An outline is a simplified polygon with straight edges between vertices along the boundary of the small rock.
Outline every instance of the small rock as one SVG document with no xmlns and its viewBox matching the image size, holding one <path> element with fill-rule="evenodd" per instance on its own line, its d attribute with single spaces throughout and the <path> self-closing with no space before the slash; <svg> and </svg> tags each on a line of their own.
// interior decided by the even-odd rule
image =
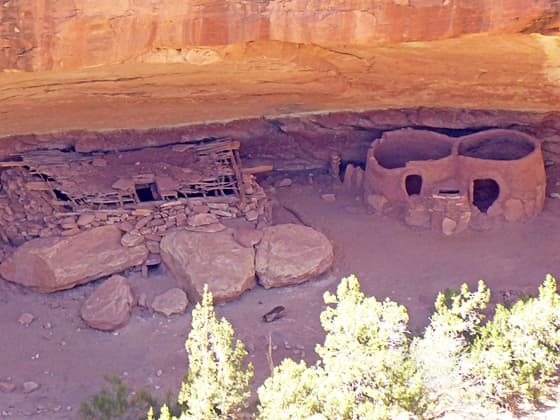
<svg viewBox="0 0 560 420">
<path fill-rule="evenodd" d="M 26 393 L 30 393 L 40 388 L 40 385 L 37 383 L 32 381 L 28 381 L 23 383 L 23 392 Z"/>
<path fill-rule="evenodd" d="M 10 393 L 16 390 L 16 386 L 14 383 L 6 382 L 0 382 L 0 392 L 5 393 Z"/>
<path fill-rule="evenodd" d="M 187 296 L 183 290 L 178 288 L 173 288 L 155 297 L 151 305 L 152 310 L 168 317 L 174 315 L 184 313 L 189 303 Z"/>
<path fill-rule="evenodd" d="M 336 200 L 336 195 L 332 193 L 327 193 L 329 194 L 322 194 L 321 197 L 324 201 L 331 202 L 337 201 Z"/>
<path fill-rule="evenodd" d="M 247 221 L 254 221 L 258 219 L 259 214 L 257 210 L 250 210 L 246 212 L 245 217 Z"/>
<path fill-rule="evenodd" d="M 186 226 L 185 229 L 192 232 L 196 232 L 213 233 L 220 232 L 226 229 L 226 226 L 221 223 L 214 223 L 210 224 L 201 226 Z"/>
<path fill-rule="evenodd" d="M 59 221 L 62 226 L 67 225 L 75 225 L 76 221 L 76 218 L 73 216 L 70 216 L 66 217 Z"/>
<path fill-rule="evenodd" d="M 345 171 L 343 177 L 343 184 L 346 190 L 347 188 L 348 190 L 353 188 L 353 183 L 354 173 L 356 168 L 353 164 L 348 164 L 345 169 Z"/>
<path fill-rule="evenodd" d="M 131 214 L 134 216 L 147 216 L 153 214 L 153 210 L 149 209 L 134 209 Z"/>
<path fill-rule="evenodd" d="M 283 178 L 275 183 L 275 186 L 278 187 L 288 187 L 292 185 L 293 183 L 292 179 L 290 178 Z"/>
<path fill-rule="evenodd" d="M 219 222 L 218 218 L 214 215 L 209 213 L 197 213 L 189 217 L 187 222 L 189 226 L 195 227 L 213 224 L 218 224 Z"/>
<path fill-rule="evenodd" d="M 65 237 L 74 236 L 80 233 L 81 232 L 79 228 L 77 227 L 67 230 L 63 230 L 65 231 L 61 232 L 61 236 Z"/>
<path fill-rule="evenodd" d="M 150 254 L 147 258 L 144 264 L 151 267 L 161 264 L 161 256 L 158 254 Z"/>
<path fill-rule="evenodd" d="M 95 220 L 95 215 L 91 213 L 85 213 L 87 214 L 83 214 L 78 218 L 77 223 L 78 226 L 85 226 L 90 224 L 94 222 Z"/>
<path fill-rule="evenodd" d="M 121 238 L 121 244 L 125 247 L 133 247 L 141 245 L 144 241 L 144 237 L 141 235 L 137 233 L 129 232 L 130 233 L 125 233 Z"/>
<path fill-rule="evenodd" d="M 158 242 L 158 244 L 162 237 L 162 235 L 153 233 L 149 233 L 144 235 L 146 241 L 150 241 L 157 242 Z"/>
<path fill-rule="evenodd" d="M 147 297 L 146 293 L 141 293 L 138 298 L 138 306 L 146 308 L 148 307 L 147 301 Z"/>
<path fill-rule="evenodd" d="M 277 306 L 262 316 L 263 320 L 263 321 L 269 323 L 279 319 L 283 317 L 285 308 L 284 306 Z"/>
<path fill-rule="evenodd" d="M 133 229 L 134 231 L 134 225 L 131 223 L 127 221 L 126 221 L 117 225 L 117 226 L 121 231 L 126 232 L 131 232 Z"/>
<path fill-rule="evenodd" d="M 106 221 L 108 218 L 108 214 L 106 213 L 96 213 L 96 220 L 99 221 Z"/>
<path fill-rule="evenodd" d="M 442 231 L 446 236 L 450 236 L 451 235 L 455 232 L 455 228 L 457 227 L 457 222 L 447 217 L 445 217 L 442 222 Z"/>
<path fill-rule="evenodd" d="M 156 373 L 157 378 L 158 377 L 161 377 L 163 373 L 164 372 L 160 369 L 158 369 Z"/>
<path fill-rule="evenodd" d="M 81 317 L 90 327 L 101 330 L 110 331 L 123 326 L 128 322 L 134 302 L 134 296 L 126 278 L 119 275 L 113 275 L 96 289 L 86 300 L 82 306 L 80 312 Z"/>
<path fill-rule="evenodd" d="M 19 317 L 18 321 L 20 324 L 26 327 L 27 327 L 32 323 L 35 318 L 31 313 L 24 313 Z"/>
<path fill-rule="evenodd" d="M 417 205 L 417 206 L 407 209 L 404 220 L 407 225 L 412 226 L 428 226 L 430 221 L 430 214 L 427 208 L 421 205 Z"/>
<path fill-rule="evenodd" d="M 159 254 L 160 251 L 159 242 L 151 241 L 147 241 L 146 244 L 146 246 L 151 253 Z"/>
<path fill-rule="evenodd" d="M 388 201 L 386 197 L 382 195 L 376 194 L 369 194 L 367 197 L 367 201 L 368 205 L 372 207 L 373 210 L 377 213 L 383 213 L 384 208 Z"/>
<path fill-rule="evenodd" d="M 256 245 L 261 241 L 263 236 L 263 232 L 259 230 L 248 228 L 238 228 L 233 231 L 233 237 L 235 241 L 244 247 L 250 248 Z"/>
<path fill-rule="evenodd" d="M 194 205 L 193 208 L 193 212 L 196 213 L 208 213 L 210 209 L 209 206 L 200 204 L 198 205 Z"/>
<path fill-rule="evenodd" d="M 50 322 L 46 322 L 43 326 L 44 329 L 52 329 L 52 324 Z"/>
</svg>

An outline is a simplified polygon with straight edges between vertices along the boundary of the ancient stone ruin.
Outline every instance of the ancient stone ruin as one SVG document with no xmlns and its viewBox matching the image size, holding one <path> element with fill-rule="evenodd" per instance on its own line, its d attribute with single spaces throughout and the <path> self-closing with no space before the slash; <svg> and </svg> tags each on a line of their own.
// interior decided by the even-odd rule
<svg viewBox="0 0 560 420">
<path fill-rule="evenodd" d="M 259 283 L 266 288 L 300 283 L 320 275 L 329 269 L 333 261 L 332 245 L 324 235 L 308 227 L 288 224 L 268 227 L 271 218 L 269 202 L 263 189 L 256 181 L 255 174 L 271 170 L 269 164 L 244 169 L 239 155 L 240 143 L 229 139 L 206 139 L 169 145 L 117 151 L 77 152 L 72 148 L 27 151 L 5 157 L 0 162 L 0 244 L 2 248 L 0 274 L 4 279 L 47 293 L 71 288 L 104 277 L 138 268 L 148 277 L 149 268 L 164 264 L 186 294 L 182 302 L 170 302 L 175 307 L 185 308 L 188 302 L 200 299 L 205 284 L 209 285 L 217 304 L 233 300 Z M 115 329 L 127 321 L 134 302 L 122 277 L 118 280 L 105 282 L 84 306 L 82 317 L 87 324 L 98 329 Z M 176 313 L 166 295 L 154 303 L 153 310 L 162 313 Z M 243 218 L 245 228 L 229 228 L 221 222 L 231 218 Z"/>
<path fill-rule="evenodd" d="M 71 236 L 89 228 L 110 224 L 120 224 L 124 231 L 133 231 L 156 243 L 169 228 L 187 225 L 189 220 L 195 225 L 211 220 L 217 222 L 219 218 L 243 216 L 250 220 L 266 217 L 266 196 L 250 171 L 242 169 L 239 154 L 239 143 L 231 140 L 208 140 L 162 147 L 149 147 L 136 150 L 113 152 L 79 153 L 72 150 L 36 150 L 6 157 L 0 163 L 2 189 L 0 193 L 0 239 L 4 244 L 19 245 L 36 237 Z"/>
<path fill-rule="evenodd" d="M 517 131 L 501 129 L 488 130 L 456 138 L 430 131 L 410 129 L 386 132 L 380 139 L 373 142 L 368 152 L 364 185 L 365 199 L 376 211 L 401 213 L 408 225 L 430 227 L 447 235 L 460 232 L 471 226 L 486 226 L 500 219 L 510 221 L 526 220 L 538 214 L 544 206 L 546 179 L 540 141 L 529 135 Z"/>
</svg>

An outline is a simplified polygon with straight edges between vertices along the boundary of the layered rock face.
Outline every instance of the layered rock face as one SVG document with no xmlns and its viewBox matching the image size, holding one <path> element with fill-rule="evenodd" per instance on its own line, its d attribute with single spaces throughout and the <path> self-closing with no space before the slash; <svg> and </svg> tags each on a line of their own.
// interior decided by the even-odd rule
<svg viewBox="0 0 560 420">
<path fill-rule="evenodd" d="M 542 31 L 557 25 L 559 4 L 556 0 L 353 0 L 343 2 L 335 0 L 268 0 L 252 1 L 169 0 L 164 2 L 153 0 L 0 0 L 0 69 L 45 70 L 99 65 L 135 59 L 144 54 L 161 50 L 188 51 L 193 46 L 221 45 L 267 39 L 301 43 L 338 44 L 342 43 L 363 44 L 437 39 L 469 33 L 496 32 Z"/>
</svg>

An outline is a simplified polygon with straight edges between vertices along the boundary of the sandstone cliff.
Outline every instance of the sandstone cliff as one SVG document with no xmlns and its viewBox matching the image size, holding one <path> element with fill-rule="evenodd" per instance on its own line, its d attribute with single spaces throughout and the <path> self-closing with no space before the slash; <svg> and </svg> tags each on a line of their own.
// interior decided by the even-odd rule
<svg viewBox="0 0 560 420">
<path fill-rule="evenodd" d="M 269 0 L 0 0 L 0 69 L 43 70 L 92 66 L 125 61 L 159 49 L 183 50 L 196 45 L 221 45 L 267 39 L 293 42 L 326 44 L 333 43 L 364 44 L 436 39 L 478 32 L 502 32 L 541 31 L 557 26 L 559 0 Z"/>
</svg>

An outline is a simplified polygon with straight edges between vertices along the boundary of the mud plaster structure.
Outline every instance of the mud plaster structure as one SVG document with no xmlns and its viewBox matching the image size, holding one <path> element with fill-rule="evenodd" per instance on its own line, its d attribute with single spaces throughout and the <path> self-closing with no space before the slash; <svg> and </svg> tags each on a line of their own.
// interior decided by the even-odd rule
<svg viewBox="0 0 560 420">
<path fill-rule="evenodd" d="M 409 225 L 430 227 L 449 235 L 463 231 L 468 227 L 485 227 L 500 220 L 516 221 L 528 219 L 539 213 L 544 205 L 546 185 L 546 179 L 540 141 L 529 135 L 512 130 L 496 129 L 456 138 L 430 131 L 409 129 L 384 133 L 380 139 L 373 142 L 368 152 L 364 182 L 365 198 L 369 205 L 381 212 L 399 212 Z"/>
<path fill-rule="evenodd" d="M 256 182 L 251 170 L 242 168 L 239 156 L 240 143 L 229 139 L 215 140 L 211 139 L 194 142 L 126 151 L 79 153 L 71 149 L 30 151 L 5 157 L 0 163 L 0 242 L 5 250 L 37 237 L 70 236 L 91 228 L 114 223 L 124 231 L 143 236 L 148 249 L 154 254 L 147 262 L 159 263 L 159 241 L 168 230 L 178 226 L 190 226 L 194 229 L 204 229 L 209 225 L 218 225 L 221 218 L 244 217 L 251 221 L 266 220 L 268 211 L 266 197 L 263 190 Z"/>
</svg>

